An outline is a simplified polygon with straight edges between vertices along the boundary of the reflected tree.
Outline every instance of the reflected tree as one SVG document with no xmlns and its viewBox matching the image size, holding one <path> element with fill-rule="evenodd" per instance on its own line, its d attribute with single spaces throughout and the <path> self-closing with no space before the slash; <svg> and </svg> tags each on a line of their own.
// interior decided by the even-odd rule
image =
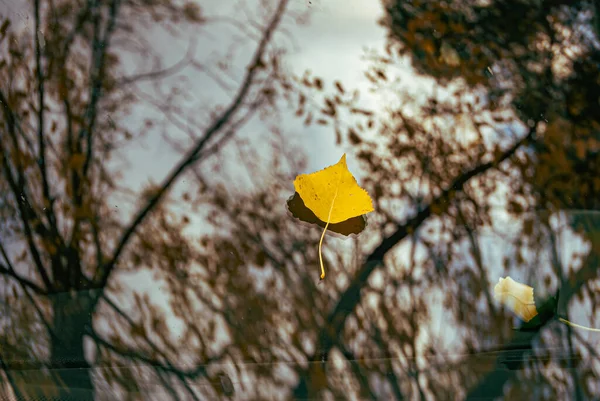
<svg viewBox="0 0 600 401">
<path fill-rule="evenodd" d="M 416 217 L 398 221 L 397 213 L 389 212 L 389 224 L 397 229 L 366 257 L 367 263 L 342 297 L 328 320 L 340 332 L 364 305 L 360 292 L 367 293 L 375 263 L 387 267 L 382 258 L 398 242 L 416 234 L 429 252 L 430 269 L 441 273 L 435 280 L 448 297 L 446 305 L 465 332 L 460 342 L 467 352 L 481 354 L 495 344 L 505 344 L 500 350 L 520 345 L 517 359 L 524 359 L 539 335 L 513 335 L 504 315 L 491 303 L 489 274 L 482 258 L 480 232 L 495 228 L 494 209 L 501 208 L 522 227 L 514 234 L 517 249 L 513 260 L 522 267 L 526 259 L 524 250 L 555 249 L 550 228 L 551 213 L 572 208 L 596 210 L 595 181 L 598 153 L 597 107 L 597 73 L 597 11 L 595 2 L 543 2 L 497 1 L 487 2 L 383 1 L 387 13 L 381 22 L 389 31 L 389 44 L 384 53 L 372 55 L 373 67 L 367 74 L 378 91 L 392 92 L 401 84 L 394 68 L 408 57 L 417 73 L 433 79 L 438 86 L 438 95 L 428 98 L 416 112 L 408 101 L 388 110 L 375 140 L 362 140 L 359 129 L 349 130 L 348 142 L 363 147 L 357 154 L 364 160 L 382 211 L 398 202 Z M 463 360 L 458 370 L 426 379 L 411 375 L 417 396 L 408 398 L 436 398 L 443 393 L 456 400 L 472 387 L 471 398 L 501 396 L 505 382 L 516 377 L 516 372 L 493 369 L 489 376 L 480 377 L 482 360 L 471 366 Z M 567 304 L 597 277 L 596 264 L 586 264 L 581 268 L 568 267 L 569 277 L 552 269 L 544 281 L 558 280 L 561 302 Z M 574 376 L 558 387 L 548 373 L 565 363 L 557 360 L 545 372 L 537 374 L 552 391 L 539 393 L 559 397 L 584 399 L 584 393 L 593 393 L 592 387 Z M 589 256 L 595 258 L 595 228 L 584 229 L 577 222 L 593 220 L 590 213 L 573 213 L 572 223 L 592 245 Z M 297 389 L 299 394 L 310 392 L 308 374 Z M 333 340 L 323 340 L 326 350 L 332 349 Z M 510 394 L 532 394 L 522 388 Z M 594 371 L 586 370 L 587 377 L 596 377 Z M 423 383 L 436 391 L 422 390 Z M 421 360 L 428 355 L 423 346 Z M 557 258 L 550 258 L 550 264 L 555 265 Z"/>
<path fill-rule="evenodd" d="M 20 36 L 7 21 L 2 27 L 2 172 L 0 206 L 2 296 L 6 309 L 1 354 L 7 391 L 26 399 L 36 392 L 80 399 L 96 399 L 113 392 L 123 399 L 226 399 L 474 399 L 480 395 L 513 398 L 589 398 L 598 374 L 582 355 L 596 356 L 584 337 L 553 319 L 578 297 L 595 305 L 598 238 L 589 213 L 567 212 L 568 225 L 557 225 L 564 209 L 596 210 L 598 156 L 597 69 L 597 16 L 593 2 L 447 1 L 383 1 L 386 12 L 381 22 L 389 34 L 385 51 L 369 53 L 370 67 L 365 73 L 384 107 L 368 110 L 356 92 L 310 74 L 291 76 L 282 65 L 283 47 L 273 38 L 278 26 L 302 13 L 287 1 L 265 2 L 249 24 L 234 23 L 253 48 L 239 77 L 228 66 L 231 58 L 200 60 L 192 45 L 181 61 L 167 67 L 146 34 L 157 35 L 153 21 L 164 21 L 176 39 L 231 19 L 215 20 L 193 4 L 120 1 L 107 2 L 33 2 L 33 27 Z M 296 147 L 293 129 L 281 124 L 285 104 L 308 126 L 330 126 L 341 148 L 360 161 L 364 185 L 374 199 L 375 208 L 362 235 L 345 241 L 329 236 L 324 256 L 329 278 L 318 282 L 318 230 L 301 224 L 285 211 L 295 175 L 306 171 L 303 150 Z M 160 182 L 132 192 L 118 174 L 129 150 L 156 134 L 164 134 L 182 155 Z M 508 272 L 531 282 L 539 293 L 540 324 L 533 330 L 515 330 L 512 315 L 493 300 L 493 283 Z M 229 96 L 207 115 L 186 109 L 188 90 L 171 79 L 186 68 L 207 76 Z M 561 260 L 559 237 L 565 230 L 589 245 L 582 262 Z M 131 293 L 120 277 L 144 270 L 160 293 Z M 404 61 L 409 60 L 425 90 L 414 96 L 401 78 Z M 244 126 L 259 118 L 269 132 L 260 138 L 244 136 Z M 143 68 L 155 63 L 157 68 L 139 71 L 126 60 L 132 53 Z M 141 108 L 149 117 L 138 126 L 129 126 Z M 248 15 L 252 6 L 239 6 Z"/>
<path fill-rule="evenodd" d="M 156 332 L 167 331 L 160 309 L 136 294 L 133 311 L 110 298 L 122 288 L 113 273 L 153 267 L 177 270 L 195 256 L 168 207 L 171 188 L 193 167 L 220 150 L 251 118 L 269 119 L 275 109 L 273 99 L 279 88 L 281 47 L 272 40 L 283 19 L 302 18 L 302 10 L 288 10 L 288 1 L 266 2 L 258 13 L 246 13 L 247 20 L 224 17 L 211 17 L 198 2 L 106 1 L 31 1 L 23 21 L 3 20 L 1 25 L 0 88 L 2 172 L 2 235 L 0 241 L 3 302 L 10 311 L 3 331 L 1 356 L 7 382 L 18 399 L 30 399 L 41 393 L 63 399 L 94 399 L 96 385 L 101 382 L 116 390 L 140 395 L 142 380 L 134 368 L 119 368 L 118 361 L 136 359 L 154 368 L 157 378 L 174 397 L 179 390 L 198 398 L 187 382 L 193 378 L 209 376 L 205 368 L 188 371 L 173 364 L 166 335 L 160 342 L 147 332 L 148 323 Z M 172 141 L 174 132 L 179 134 L 178 146 L 185 146 L 180 160 L 167 172 L 163 182 L 147 185 L 139 194 L 124 186 L 120 173 L 127 154 L 146 138 L 163 134 Z M 228 54 L 217 53 L 201 58 L 192 39 L 187 54 L 172 65 L 154 41 L 166 39 L 180 44 L 220 25 L 234 42 Z M 183 70 L 192 71 L 221 91 L 223 100 L 213 100 L 202 117 L 189 112 L 189 84 L 176 79 Z M 230 57 L 248 56 L 243 75 L 231 70 Z M 106 330 L 114 314 L 121 316 L 123 325 Z"/>
</svg>

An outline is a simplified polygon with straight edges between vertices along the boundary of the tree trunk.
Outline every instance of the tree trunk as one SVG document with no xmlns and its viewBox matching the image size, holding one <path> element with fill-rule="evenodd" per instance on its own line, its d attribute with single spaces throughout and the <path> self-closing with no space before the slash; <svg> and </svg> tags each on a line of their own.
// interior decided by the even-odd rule
<svg viewBox="0 0 600 401">
<path fill-rule="evenodd" d="M 53 310 L 54 314 L 53 321 L 54 335 L 51 339 L 51 368 L 57 380 L 59 399 L 64 400 L 93 401 L 95 392 L 91 374 L 91 367 L 85 358 L 84 349 L 84 335 L 86 327 L 91 323 L 91 317 L 89 311 L 89 298 L 88 294 L 60 293 L 53 296 Z"/>
</svg>

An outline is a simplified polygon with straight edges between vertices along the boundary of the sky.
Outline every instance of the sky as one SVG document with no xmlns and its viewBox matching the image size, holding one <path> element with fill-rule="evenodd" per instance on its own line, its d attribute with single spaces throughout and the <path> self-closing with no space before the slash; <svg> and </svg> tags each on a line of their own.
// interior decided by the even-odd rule
<svg viewBox="0 0 600 401">
<path fill-rule="evenodd" d="M 364 53 L 365 46 L 379 48 L 383 46 L 385 31 L 376 24 L 382 10 L 378 1 L 360 0 L 313 0 L 290 0 L 291 11 L 309 11 L 309 22 L 302 25 L 295 25 L 287 18 L 282 25 L 292 38 L 293 47 L 287 49 L 288 53 L 283 59 L 290 72 L 299 75 L 308 69 L 331 84 L 335 80 L 340 80 L 348 88 L 366 89 L 368 85 L 363 73 L 367 64 L 361 58 Z M 291 114 L 284 118 L 284 131 L 294 136 L 309 157 L 307 170 L 313 170 L 335 163 L 341 155 L 342 150 L 335 147 L 332 130 L 315 127 L 300 128 L 302 120 L 293 118 Z M 136 159 L 132 179 L 138 182 L 145 181 L 139 174 L 144 173 L 158 177 L 179 155 L 165 151 L 161 138 L 154 136 Z M 215 54 L 222 54 L 231 41 L 231 28 L 220 24 L 213 24 L 200 32 L 211 32 L 205 38 L 198 38 L 199 53 L 206 54 L 208 58 Z M 210 101 L 225 103 L 231 96 L 216 88 L 211 92 L 209 88 L 214 88 L 214 82 L 204 75 L 190 71 L 189 82 L 203 94 L 210 92 Z M 236 2 L 209 2 L 206 13 L 210 15 L 227 16 L 244 19 L 243 13 L 236 9 Z M 241 48 L 236 51 L 236 62 L 232 69 L 239 79 L 251 56 L 254 46 Z M 242 135 L 251 138 L 261 134 L 264 129 L 262 122 L 254 120 L 243 130 Z M 164 46 L 175 60 L 186 51 L 186 42 Z M 348 163 L 351 169 L 357 165 L 350 156 Z M 275 40 L 287 42 L 280 33 Z M 250 10 L 253 0 L 246 1 Z M 197 97 L 202 102 L 202 94 Z"/>
</svg>

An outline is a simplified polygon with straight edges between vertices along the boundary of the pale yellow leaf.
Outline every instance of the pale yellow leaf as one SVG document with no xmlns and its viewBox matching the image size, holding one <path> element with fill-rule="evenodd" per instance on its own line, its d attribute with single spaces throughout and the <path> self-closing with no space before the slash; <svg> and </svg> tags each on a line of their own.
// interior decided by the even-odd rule
<svg viewBox="0 0 600 401">
<path fill-rule="evenodd" d="M 538 314 L 534 300 L 534 289 L 527 285 L 515 281 L 511 278 L 507 276 L 506 278 L 500 278 L 499 281 L 494 288 L 494 297 L 505 306 L 510 309 L 517 315 L 526 322 L 528 322 Z"/>
</svg>

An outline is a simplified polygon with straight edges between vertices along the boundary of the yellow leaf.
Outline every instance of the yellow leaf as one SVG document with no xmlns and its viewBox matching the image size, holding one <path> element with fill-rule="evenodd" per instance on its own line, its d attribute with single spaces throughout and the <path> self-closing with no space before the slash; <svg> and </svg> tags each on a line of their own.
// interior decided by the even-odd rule
<svg viewBox="0 0 600 401">
<path fill-rule="evenodd" d="M 294 184 L 295 189 L 304 203 L 315 215 L 319 219 L 327 223 L 324 230 L 319 243 L 319 253 L 321 268 L 321 279 L 325 278 L 321 249 L 324 236 L 330 223 L 335 224 L 373 211 L 372 200 L 366 191 L 360 187 L 346 165 L 346 157 L 345 153 L 336 164 L 319 171 L 309 174 L 302 174 L 296 177 Z"/>
<path fill-rule="evenodd" d="M 501 278 L 494 288 L 494 297 L 509 308 L 522 319 L 526 322 L 528 322 L 538 314 L 535 304 L 533 294 L 535 290 L 531 287 L 515 281 L 509 277 Z"/>
<path fill-rule="evenodd" d="M 310 209 L 306 207 L 302 199 L 296 191 L 293 196 L 287 201 L 288 210 L 292 216 L 303 222 L 311 224 L 315 224 L 323 228 L 328 224 L 315 216 L 315 215 Z M 327 231 L 346 236 L 357 235 L 365 229 L 366 225 L 366 221 L 365 216 L 360 216 L 354 217 L 339 223 L 330 224 Z"/>
<path fill-rule="evenodd" d="M 373 211 L 372 200 L 366 191 L 358 185 L 354 177 L 348 169 L 346 162 L 346 155 L 344 154 L 338 163 L 316 172 L 297 176 L 294 182 L 294 186 L 307 207 L 321 220 L 330 223 L 338 223 Z"/>
</svg>

